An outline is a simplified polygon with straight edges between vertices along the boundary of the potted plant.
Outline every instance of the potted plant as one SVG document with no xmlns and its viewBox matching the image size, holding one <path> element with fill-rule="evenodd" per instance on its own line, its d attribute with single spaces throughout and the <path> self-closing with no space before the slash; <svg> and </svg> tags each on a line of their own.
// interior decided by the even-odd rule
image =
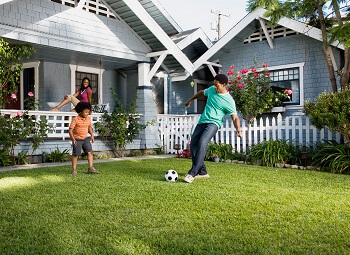
<svg viewBox="0 0 350 255">
<path fill-rule="evenodd" d="M 218 154 L 212 154 L 213 161 L 216 162 L 220 162 L 220 159 Z"/>
</svg>

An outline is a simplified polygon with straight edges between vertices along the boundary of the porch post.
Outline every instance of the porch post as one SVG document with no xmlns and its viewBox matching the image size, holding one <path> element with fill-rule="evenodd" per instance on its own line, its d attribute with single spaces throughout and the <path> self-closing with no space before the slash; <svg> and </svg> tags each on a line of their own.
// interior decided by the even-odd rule
<svg viewBox="0 0 350 255">
<path fill-rule="evenodd" d="M 140 119 L 140 123 L 144 124 L 153 120 L 157 121 L 156 116 L 156 108 L 155 103 L 153 99 L 152 85 L 150 84 L 150 80 L 148 79 L 148 75 L 150 71 L 150 63 L 138 63 L 138 76 L 137 99 L 136 103 L 138 107 L 137 110 L 142 115 Z M 143 130 L 140 134 L 141 141 L 140 148 L 145 150 L 150 149 L 157 148 L 156 144 L 161 145 L 158 130 L 156 124 L 147 126 L 145 130 Z"/>
</svg>

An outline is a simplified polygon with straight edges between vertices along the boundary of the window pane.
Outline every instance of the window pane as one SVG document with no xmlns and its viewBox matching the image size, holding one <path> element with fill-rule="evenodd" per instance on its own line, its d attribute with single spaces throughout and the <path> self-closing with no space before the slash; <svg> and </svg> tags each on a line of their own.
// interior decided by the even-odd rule
<svg viewBox="0 0 350 255">
<path fill-rule="evenodd" d="M 76 71 L 76 92 L 79 88 L 80 90 L 82 79 L 85 77 L 89 78 L 90 80 L 91 85 L 92 89 L 92 103 L 94 104 L 98 104 L 98 74 L 93 74 L 84 72 L 80 72 Z"/>
</svg>

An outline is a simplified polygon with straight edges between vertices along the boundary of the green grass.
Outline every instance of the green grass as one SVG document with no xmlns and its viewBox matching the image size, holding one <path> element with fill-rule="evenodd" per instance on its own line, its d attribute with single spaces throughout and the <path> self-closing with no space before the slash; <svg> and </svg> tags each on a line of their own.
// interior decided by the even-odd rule
<svg viewBox="0 0 350 255">
<path fill-rule="evenodd" d="M 124 161 L 95 164 L 101 175 L 86 175 L 87 165 L 78 165 L 78 177 L 69 176 L 70 166 L 6 172 L 0 173 L 0 254 L 181 254 L 350 254 L 350 176 L 308 171 L 292 170 L 221 163 L 206 163 L 212 178 L 197 180 L 190 185 L 180 181 L 176 183 L 169 183 L 164 180 L 164 174 L 167 169 L 176 169 L 182 178 L 192 164 L 187 159 L 156 159 L 152 160 Z"/>
</svg>

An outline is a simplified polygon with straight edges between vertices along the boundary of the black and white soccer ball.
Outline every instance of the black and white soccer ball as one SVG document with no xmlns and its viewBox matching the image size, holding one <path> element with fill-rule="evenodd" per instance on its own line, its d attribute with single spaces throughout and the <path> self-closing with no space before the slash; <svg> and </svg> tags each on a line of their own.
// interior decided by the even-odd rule
<svg viewBox="0 0 350 255">
<path fill-rule="evenodd" d="M 165 173 L 165 177 L 166 181 L 172 182 L 176 182 L 178 179 L 178 174 L 175 170 L 171 169 L 169 170 Z"/>
</svg>

